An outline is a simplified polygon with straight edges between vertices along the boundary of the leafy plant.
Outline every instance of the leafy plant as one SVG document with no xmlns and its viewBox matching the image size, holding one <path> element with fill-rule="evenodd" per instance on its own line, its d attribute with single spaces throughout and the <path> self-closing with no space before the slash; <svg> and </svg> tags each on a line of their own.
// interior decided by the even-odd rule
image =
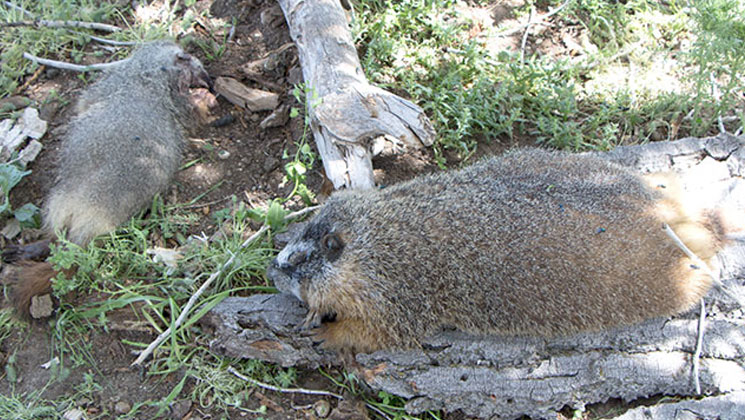
<svg viewBox="0 0 745 420">
<path fill-rule="evenodd" d="M 291 158 L 286 149 L 283 153 L 282 160 L 292 159 L 285 164 L 285 175 L 283 179 L 283 183 L 291 182 L 294 188 L 283 201 L 288 200 L 296 195 L 300 196 L 306 205 L 310 205 L 314 197 L 313 193 L 309 190 L 306 184 L 307 172 L 312 168 L 316 158 L 316 154 L 312 151 L 309 141 L 310 116 L 306 112 L 303 122 L 303 132 L 299 140 L 295 142 L 296 150 L 295 154 Z M 313 89 L 302 84 L 293 87 L 293 95 L 298 102 L 305 105 L 306 109 L 313 108 L 319 104 L 317 92 Z M 300 114 L 300 109 L 293 107 L 290 111 L 290 118 L 297 118 Z"/>
</svg>

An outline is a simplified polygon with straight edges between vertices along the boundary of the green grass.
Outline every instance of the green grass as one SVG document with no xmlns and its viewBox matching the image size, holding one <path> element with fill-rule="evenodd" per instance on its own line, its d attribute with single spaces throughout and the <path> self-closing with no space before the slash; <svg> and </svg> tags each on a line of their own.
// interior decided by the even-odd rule
<svg viewBox="0 0 745 420">
<path fill-rule="evenodd" d="M 742 3 L 735 0 L 711 0 L 686 4 L 641 1 L 617 2 L 598 0 L 574 0 L 550 22 L 546 33 L 567 24 L 585 33 L 591 47 L 583 60 L 554 59 L 538 53 L 530 54 L 521 62 L 519 53 L 488 50 L 485 40 L 508 29 L 483 28 L 478 36 L 471 36 L 475 24 L 455 11 L 456 2 L 448 0 L 406 1 L 378 1 L 359 2 L 354 30 L 364 69 L 371 80 L 394 91 L 403 91 L 424 107 L 435 125 L 439 138 L 436 150 L 449 149 L 457 151 L 460 159 L 470 157 L 480 139 L 508 141 L 517 138 L 553 147 L 573 150 L 608 149 L 617 145 L 678 137 L 682 135 L 703 135 L 717 132 L 716 116 L 736 109 L 742 115 L 744 81 Z M 645 77 L 660 69 L 652 57 L 660 53 L 675 60 L 667 75 L 682 80 L 680 88 L 661 92 L 654 81 L 611 84 L 607 77 L 615 71 L 636 71 Z M 559 5 L 561 1 L 535 1 L 533 6 L 543 13 Z M 721 94 L 712 96 L 710 76 L 713 72 Z M 527 19 L 527 6 L 514 12 L 521 19 Z M 730 121 L 728 127 L 734 132 L 743 121 Z M 681 48 L 681 44 L 690 43 L 690 49 Z"/>
</svg>

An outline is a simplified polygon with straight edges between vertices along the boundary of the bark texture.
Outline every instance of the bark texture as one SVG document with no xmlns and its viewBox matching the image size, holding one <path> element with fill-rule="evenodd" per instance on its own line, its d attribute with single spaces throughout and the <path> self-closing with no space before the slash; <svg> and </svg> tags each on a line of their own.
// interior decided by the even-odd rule
<svg viewBox="0 0 745 420">
<path fill-rule="evenodd" d="M 279 0 L 290 30 L 290 34 L 297 47 L 306 87 L 310 88 L 307 111 L 311 118 L 311 128 L 323 161 L 325 172 L 336 188 L 373 188 L 374 184 L 371 159 L 373 149 L 379 150 L 381 142 L 387 141 L 395 151 L 431 145 L 435 134 L 431 124 L 421 108 L 409 101 L 370 84 L 363 73 L 348 26 L 345 13 L 338 0 Z"/>
<path fill-rule="evenodd" d="M 634 326 L 552 340 L 508 337 L 478 337 L 456 332 L 444 332 L 426 341 L 422 350 L 399 352 L 384 351 L 356 356 L 364 380 L 371 388 L 407 398 L 407 410 L 414 414 L 429 410 L 461 411 L 467 415 L 485 418 L 516 418 L 525 415 L 535 418 L 556 418 L 556 412 L 567 406 L 577 408 L 615 398 L 631 401 L 655 395 L 695 397 L 693 359 L 697 338 L 698 309 L 671 319 L 654 319 Z M 228 298 L 212 310 L 203 321 L 214 329 L 212 347 L 216 352 L 235 357 L 255 358 L 287 366 L 313 367 L 341 362 L 337 355 L 318 349 L 310 338 L 295 331 L 307 311 L 302 304 L 289 295 L 256 295 L 246 298 Z M 622 415 L 619 419 L 665 418 L 685 418 L 690 414 L 705 418 L 736 419 L 745 414 L 745 310 L 723 291 L 713 289 L 705 299 L 707 312 L 699 375 L 703 399 L 678 400 L 664 399 L 654 406 L 636 408 Z M 690 138 L 677 141 L 618 148 L 603 155 L 609 159 L 645 172 L 675 170 L 684 174 L 686 188 L 697 192 L 703 202 L 723 204 L 745 210 L 745 139 L 723 135 L 712 138 Z M 731 295 L 745 301 L 745 241 L 739 240 L 720 254 L 722 281 Z"/>
</svg>

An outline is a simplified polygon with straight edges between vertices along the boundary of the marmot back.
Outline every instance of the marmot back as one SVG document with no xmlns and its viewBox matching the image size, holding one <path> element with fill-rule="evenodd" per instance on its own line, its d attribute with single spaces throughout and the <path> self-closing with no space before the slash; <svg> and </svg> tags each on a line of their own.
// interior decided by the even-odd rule
<svg viewBox="0 0 745 420">
<path fill-rule="evenodd" d="M 712 229 L 708 219 L 687 211 L 677 194 L 681 191 L 674 176 L 649 181 L 630 170 L 591 155 L 575 155 L 530 149 L 483 161 L 463 170 L 431 175 L 377 191 L 344 191 L 333 194 L 305 230 L 282 250 L 267 272 L 280 291 L 291 293 L 308 304 L 310 325 L 329 318 L 321 335 L 328 347 L 366 351 L 387 347 L 411 347 L 444 328 L 453 327 L 470 333 L 553 336 L 640 322 L 646 318 L 672 315 L 688 309 L 706 293 L 712 280 L 703 269 L 697 269 L 661 228 L 667 222 L 691 250 L 706 261 L 715 255 L 722 235 Z"/>
<path fill-rule="evenodd" d="M 78 113 L 71 122 L 63 139 L 57 170 L 57 180 L 45 202 L 43 216 L 46 229 L 52 232 L 66 230 L 68 239 L 83 246 L 96 236 L 113 230 L 150 202 L 155 194 L 165 189 L 180 163 L 182 149 L 185 143 L 184 128 L 195 118 L 188 97 L 189 86 L 207 86 L 209 79 L 200 62 L 183 51 L 173 42 L 160 41 L 146 44 L 136 50 L 126 62 L 112 69 L 83 93 L 77 104 Z"/>
</svg>

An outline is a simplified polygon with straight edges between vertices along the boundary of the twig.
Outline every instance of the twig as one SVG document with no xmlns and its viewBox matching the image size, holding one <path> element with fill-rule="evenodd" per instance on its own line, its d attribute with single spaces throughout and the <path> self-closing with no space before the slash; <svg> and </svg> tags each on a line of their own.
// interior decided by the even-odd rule
<svg viewBox="0 0 745 420">
<path fill-rule="evenodd" d="M 134 41 L 121 41 L 111 40 L 86 33 L 72 30 L 69 31 L 76 34 L 86 36 L 97 42 L 110 45 L 119 46 L 131 46 L 139 44 Z"/>
<path fill-rule="evenodd" d="M 32 75 L 32 76 L 25 81 L 22 86 L 18 87 L 15 92 L 15 94 L 19 94 L 20 93 L 29 87 L 39 76 L 44 70 L 46 68 L 44 65 L 40 65 Z"/>
<path fill-rule="evenodd" d="M 182 310 L 181 313 L 174 323 L 170 326 L 153 341 L 138 357 L 130 366 L 140 365 L 163 341 L 165 341 L 172 332 L 182 324 L 187 315 L 198 299 L 211 284 L 216 279 L 229 267 L 230 267 L 235 259 L 236 254 L 231 253 L 230 257 L 217 271 L 213 273 L 191 297 Z M 264 224 L 260 229 L 248 238 L 241 244 L 240 249 L 244 248 L 259 237 L 269 229 L 269 225 Z M 285 222 L 305 214 L 318 208 L 320 206 L 313 206 L 289 214 L 284 218 Z"/>
<path fill-rule="evenodd" d="M 534 13 L 535 9 L 533 5 L 531 5 L 528 19 L 522 39 L 521 45 L 520 62 L 522 64 L 524 64 L 524 60 L 525 50 L 532 20 Z"/>
<path fill-rule="evenodd" d="M 698 333 L 695 351 L 693 355 L 693 370 L 692 375 L 693 375 L 695 391 L 697 395 L 701 395 L 701 390 L 699 376 L 700 362 L 705 326 L 706 309 L 703 297 L 700 301 L 700 311 L 698 323 Z"/>
<path fill-rule="evenodd" d="M 329 396 L 342 400 L 345 399 L 340 395 L 332 392 L 319 390 L 313 390 L 301 388 L 283 388 L 264 383 L 243 375 L 232 367 L 228 365 L 227 371 L 242 380 L 262 388 L 276 392 L 287 393 L 297 393 L 311 395 Z"/>
<path fill-rule="evenodd" d="M 129 58 L 113 62 L 88 65 L 80 65 L 42 58 L 38 57 L 24 51 L 23 57 L 36 63 L 50 67 L 66 70 L 84 72 L 108 69 L 109 68 L 115 67 L 129 60 Z"/>
<path fill-rule="evenodd" d="M 720 102 L 720 95 L 718 87 L 713 72 L 709 73 L 709 77 L 711 85 L 712 96 L 714 97 L 715 101 Z M 717 113 L 717 118 L 718 126 L 720 133 L 726 133 L 726 129 L 725 129 L 723 120 L 720 110 Z"/>
<path fill-rule="evenodd" d="M 31 26 L 40 27 L 63 28 L 69 27 L 76 28 L 80 28 L 105 31 L 108 32 L 117 32 L 123 30 L 117 26 L 95 22 L 71 21 L 54 21 L 39 19 L 40 20 L 26 21 L 6 22 L 0 23 L 0 27 L 10 27 Z"/>
<path fill-rule="evenodd" d="M 503 37 L 510 36 L 521 31 L 525 29 L 531 25 L 535 25 L 539 24 L 543 21 L 554 15 L 566 7 L 571 0 L 565 0 L 561 5 L 554 9 L 550 11 L 547 14 L 540 16 L 536 21 L 532 22 L 530 16 L 527 23 L 518 27 L 496 34 L 497 37 Z M 532 6 L 531 9 L 532 12 Z"/>
<path fill-rule="evenodd" d="M 7 1 L 3 1 L 3 2 L 6 6 L 19 11 L 29 16 L 29 17 L 33 17 L 33 14 L 25 9 L 11 2 Z"/>
<path fill-rule="evenodd" d="M 688 248 L 671 228 L 668 224 L 664 223 L 663 225 L 663 229 L 665 232 L 673 241 L 694 263 L 696 269 L 703 269 L 705 273 L 711 277 L 717 285 L 722 285 L 719 281 L 719 276 L 714 273 L 710 268 L 707 263 L 702 260 L 697 256 Z"/>
</svg>

